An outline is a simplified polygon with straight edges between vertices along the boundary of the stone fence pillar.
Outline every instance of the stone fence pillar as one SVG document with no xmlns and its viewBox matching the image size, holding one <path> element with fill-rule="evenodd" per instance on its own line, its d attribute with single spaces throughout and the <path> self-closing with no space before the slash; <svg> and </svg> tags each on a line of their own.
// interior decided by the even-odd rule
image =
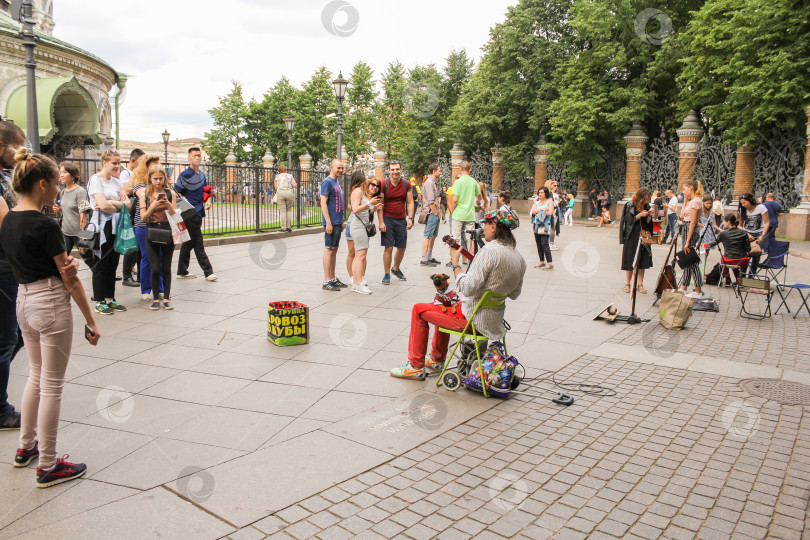
<svg viewBox="0 0 810 540">
<path fill-rule="evenodd" d="M 700 140 L 705 133 L 700 124 L 696 111 L 690 110 L 681 127 L 676 130 L 679 140 L 679 158 L 678 181 L 677 191 L 680 192 L 685 181 L 694 179 L 694 175 Z"/>
<path fill-rule="evenodd" d="M 373 155 L 374 161 L 375 173 L 374 175 L 376 179 L 382 182 L 385 177 L 385 167 L 387 159 L 387 153 L 383 151 L 376 151 Z"/>
<path fill-rule="evenodd" d="M 546 143 L 546 139 L 544 135 L 541 135 L 535 147 L 535 155 L 534 160 L 535 164 L 534 179 L 534 192 L 536 193 L 539 188 L 544 185 L 547 179 L 547 175 L 548 155 L 549 151 Z"/>
<path fill-rule="evenodd" d="M 451 174 L 450 185 L 452 186 L 456 175 L 460 170 L 460 164 L 465 160 L 465 155 L 460 143 L 455 143 L 450 152 L 451 158 Z"/>
<path fill-rule="evenodd" d="M 237 193 L 232 192 L 235 181 L 235 175 L 236 159 L 237 159 L 232 151 L 225 157 L 227 193 L 231 196 L 231 203 L 237 203 L 242 190 L 240 188 Z"/>
<path fill-rule="evenodd" d="M 640 187 L 640 177 L 641 163 L 647 141 L 649 140 L 644 131 L 642 124 L 638 120 L 632 124 L 630 132 L 624 138 L 626 145 L 626 171 L 624 195 L 624 201 L 630 200 L 632 196 Z M 617 215 L 619 215 L 618 208 L 617 209 Z"/>
<path fill-rule="evenodd" d="M 262 163 L 264 168 L 264 181 L 268 186 L 272 183 L 274 175 L 273 173 L 273 169 L 275 161 L 275 158 L 268 148 L 262 159 Z"/>
<path fill-rule="evenodd" d="M 497 145 L 491 150 L 492 154 L 492 162 L 493 166 L 491 190 L 496 194 L 500 192 L 503 188 L 503 168 L 502 149 L 500 145 Z"/>
<path fill-rule="evenodd" d="M 804 112 L 807 118 L 806 131 L 807 140 L 803 183 L 802 198 L 800 204 L 795 208 L 791 209 L 787 216 L 779 220 L 780 225 L 776 232 L 781 236 L 805 241 L 810 240 L 810 103 L 804 107 Z"/>
<path fill-rule="evenodd" d="M 736 161 L 735 166 L 733 195 L 734 199 L 732 205 L 737 206 L 739 196 L 745 193 L 753 193 L 754 177 L 754 165 L 755 153 L 750 147 L 743 145 L 738 148 L 736 152 Z"/>
</svg>

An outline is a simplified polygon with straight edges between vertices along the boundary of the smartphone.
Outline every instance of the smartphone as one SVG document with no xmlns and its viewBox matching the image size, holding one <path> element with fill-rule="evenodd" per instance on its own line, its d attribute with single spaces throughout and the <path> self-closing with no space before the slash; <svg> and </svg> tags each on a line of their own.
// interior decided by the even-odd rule
<svg viewBox="0 0 810 540">
<path fill-rule="evenodd" d="M 164 200 L 166 199 L 166 195 L 165 193 L 161 193 L 157 195 L 157 200 Z"/>
<path fill-rule="evenodd" d="M 95 335 L 94 331 L 87 325 L 85 325 L 84 330 L 84 334 L 86 341 L 90 341 L 91 337 L 94 337 Z"/>
</svg>

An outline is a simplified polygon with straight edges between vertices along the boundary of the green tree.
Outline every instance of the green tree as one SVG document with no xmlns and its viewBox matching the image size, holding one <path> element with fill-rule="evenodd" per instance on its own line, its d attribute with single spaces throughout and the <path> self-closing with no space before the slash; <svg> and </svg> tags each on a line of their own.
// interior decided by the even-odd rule
<svg viewBox="0 0 810 540">
<path fill-rule="evenodd" d="M 226 156 L 233 151 L 239 163 L 248 160 L 249 156 L 244 150 L 247 139 L 244 128 L 248 107 L 244 101 L 241 84 L 232 80 L 232 88 L 228 94 L 219 97 L 219 106 L 213 108 L 208 111 L 213 121 L 213 127 L 210 132 L 205 133 L 202 145 L 208 155 L 210 160 L 216 163 L 224 163 Z"/>
<path fill-rule="evenodd" d="M 409 119 L 406 114 L 403 103 L 403 93 L 406 87 L 407 79 L 404 66 L 398 61 L 391 61 L 381 78 L 382 92 L 374 107 L 374 112 L 376 120 L 377 132 L 375 139 L 377 148 L 387 153 L 390 159 L 401 158 L 404 144 L 404 140 L 407 133 Z"/>
<path fill-rule="evenodd" d="M 807 2 L 762 0 L 708 0 L 694 17 L 680 40 L 689 53 L 683 60 L 683 71 L 679 78 L 682 88 L 680 94 L 680 109 L 683 114 L 690 108 L 701 109 L 709 124 L 724 129 L 724 139 L 738 145 L 747 144 L 754 145 L 775 128 L 793 128 L 804 122 L 801 110 L 810 100 L 810 6 Z"/>
<path fill-rule="evenodd" d="M 504 148 L 504 162 L 506 170 L 513 175 L 526 174 L 525 154 L 531 150 L 539 135 L 548 131 L 549 105 L 559 93 L 558 82 L 554 77 L 560 63 L 570 52 L 572 30 L 568 24 L 569 12 L 573 0 L 522 0 L 508 9 L 505 21 L 493 27 L 480 64 L 468 83 L 462 85 L 463 90 L 448 119 L 447 138 L 461 141 L 468 154 L 479 148 L 485 152 L 499 142 Z"/>
<path fill-rule="evenodd" d="M 635 22 L 645 9 L 657 9 L 670 21 L 675 32 L 685 27 L 690 17 L 690 11 L 698 8 L 702 2 L 698 0 L 676 2 L 637 0 L 607 0 L 599 2 L 576 0 L 570 11 L 570 24 L 575 33 L 573 43 L 575 53 L 561 65 L 554 79 L 559 91 L 558 97 L 550 103 L 547 121 L 551 129 L 551 155 L 553 159 L 571 161 L 569 172 L 576 177 L 589 177 L 605 151 L 620 145 L 632 122 L 638 120 L 647 122 L 648 133 L 675 121 L 674 106 L 678 92 L 671 80 L 682 53 L 677 46 L 665 41 L 665 27 L 636 30 Z"/>
<path fill-rule="evenodd" d="M 446 109 L 442 108 L 441 91 L 443 79 L 434 64 L 426 66 L 415 66 L 409 73 L 409 80 L 403 91 L 403 103 L 408 119 L 407 130 L 404 134 L 402 149 L 403 157 L 409 168 L 408 172 L 413 174 L 420 180 L 430 164 L 434 161 L 439 150 L 439 131 L 443 126 Z"/>
<path fill-rule="evenodd" d="M 251 156 L 256 163 L 260 162 L 265 152 L 269 149 L 276 158 L 277 162 L 286 161 L 288 142 L 285 119 L 291 112 L 294 117 L 298 91 L 287 78 L 283 77 L 269 90 L 264 95 L 262 101 L 249 103 L 245 129 L 252 149 Z M 293 148 L 294 159 L 303 153 L 304 146 L 300 142 L 296 144 L 296 133 L 294 129 Z"/>
<path fill-rule="evenodd" d="M 350 156 L 364 155 L 373 152 L 373 144 L 376 131 L 376 120 L 373 108 L 378 95 L 375 89 L 374 73 L 370 66 L 364 62 L 357 62 L 353 68 L 349 78 L 350 83 L 347 90 L 347 98 L 345 103 L 344 132 L 343 141 Z"/>
<path fill-rule="evenodd" d="M 297 95 L 295 110 L 296 121 L 295 128 L 295 140 L 300 142 L 301 148 L 306 150 L 313 157 L 316 162 L 324 156 L 336 156 L 336 122 L 337 102 L 335 98 L 331 81 L 332 77 L 330 72 L 324 67 L 320 67 L 313 74 L 310 80 L 304 83 L 302 90 Z M 332 115 L 331 119 L 326 117 Z"/>
</svg>

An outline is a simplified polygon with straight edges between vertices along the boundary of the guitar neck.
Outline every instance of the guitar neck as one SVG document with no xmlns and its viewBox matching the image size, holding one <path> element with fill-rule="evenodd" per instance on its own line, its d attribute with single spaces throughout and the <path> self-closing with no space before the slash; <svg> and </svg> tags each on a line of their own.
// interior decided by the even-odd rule
<svg viewBox="0 0 810 540">
<path fill-rule="evenodd" d="M 454 239 L 448 235 L 443 238 L 443 242 L 453 249 L 460 249 L 461 255 L 465 257 L 468 261 L 472 262 L 474 255 L 470 254 L 467 250 L 460 246 L 460 244 Z"/>
</svg>

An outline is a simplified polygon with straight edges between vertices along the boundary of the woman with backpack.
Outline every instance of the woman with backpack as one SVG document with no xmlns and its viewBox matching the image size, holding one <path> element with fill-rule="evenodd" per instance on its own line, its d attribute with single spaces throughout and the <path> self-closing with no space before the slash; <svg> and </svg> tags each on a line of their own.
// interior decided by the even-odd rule
<svg viewBox="0 0 810 540">
<path fill-rule="evenodd" d="M 162 276 L 164 290 L 163 303 L 164 309 L 172 310 L 170 293 L 171 289 L 171 272 L 174 243 L 167 213 L 176 214 L 176 193 L 169 188 L 168 180 L 164 171 L 158 164 L 150 168 L 148 172 L 148 180 L 146 188 L 138 190 L 139 205 L 142 221 L 147 225 L 146 248 L 150 265 L 152 283 L 159 284 Z M 149 310 L 158 310 L 160 306 L 160 298 L 157 286 L 152 288 L 152 303 Z"/>
</svg>

